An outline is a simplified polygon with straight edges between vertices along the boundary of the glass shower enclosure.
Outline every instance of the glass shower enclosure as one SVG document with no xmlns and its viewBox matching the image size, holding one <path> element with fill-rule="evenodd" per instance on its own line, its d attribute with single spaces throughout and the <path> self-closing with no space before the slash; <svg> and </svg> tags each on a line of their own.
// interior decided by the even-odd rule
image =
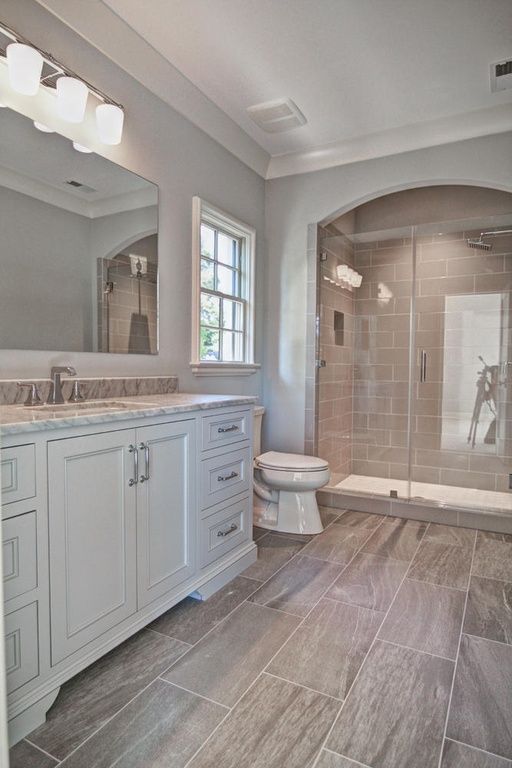
<svg viewBox="0 0 512 768">
<path fill-rule="evenodd" d="M 331 487 L 348 494 L 381 496 L 463 508 L 512 512 L 512 304 L 512 214 L 477 219 L 453 221 L 375 232 L 344 235 L 319 227 L 316 405 L 316 451 L 330 462 L 332 474 Z"/>
</svg>

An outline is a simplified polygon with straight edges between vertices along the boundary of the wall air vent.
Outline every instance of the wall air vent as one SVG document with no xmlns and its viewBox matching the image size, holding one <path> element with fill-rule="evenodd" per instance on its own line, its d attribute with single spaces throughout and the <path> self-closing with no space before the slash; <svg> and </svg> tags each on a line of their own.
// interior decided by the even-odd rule
<svg viewBox="0 0 512 768">
<path fill-rule="evenodd" d="M 512 89 L 512 59 L 506 60 L 491 64 L 490 71 L 491 87 L 491 91 L 495 92 Z"/>
<path fill-rule="evenodd" d="M 283 98 L 254 105 L 247 108 L 247 113 L 256 124 L 266 132 L 274 133 L 288 131 L 306 124 L 307 120 L 294 102 L 290 99 Z"/>
<path fill-rule="evenodd" d="M 75 180 L 68 180 L 64 183 L 82 191 L 80 192 L 90 193 L 97 192 L 94 188 Z"/>
</svg>

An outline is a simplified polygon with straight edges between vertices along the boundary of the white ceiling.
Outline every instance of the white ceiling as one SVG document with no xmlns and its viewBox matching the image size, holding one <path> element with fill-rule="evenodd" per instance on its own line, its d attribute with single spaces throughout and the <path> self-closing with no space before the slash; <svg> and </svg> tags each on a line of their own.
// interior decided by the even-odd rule
<svg viewBox="0 0 512 768">
<path fill-rule="evenodd" d="M 87 4 L 88 39 L 94 44 L 93 19 L 105 21 L 105 6 L 116 15 L 118 36 L 129 28 L 171 64 L 272 157 L 267 175 L 274 176 L 322 167 L 512 128 L 512 91 L 491 94 L 489 84 L 489 64 L 512 55 L 512 0 L 144 0 L 104 0 Z M 266 134 L 251 121 L 245 111 L 248 106 L 281 97 L 291 97 L 308 119 L 307 125 L 283 134 Z M 84 35 L 86 21 L 77 17 L 77 0 L 39 0 Z M 153 82 L 152 89 L 158 91 L 158 82 Z"/>
<path fill-rule="evenodd" d="M 111 213 L 153 205 L 157 202 L 157 186 L 116 164 L 94 153 L 86 154 L 75 151 L 70 141 L 57 133 L 44 133 L 37 130 L 30 119 L 10 109 L 0 109 L 0 185 L 19 191 L 76 213 L 92 218 Z M 70 179 L 90 187 L 90 192 L 69 185 Z"/>
</svg>

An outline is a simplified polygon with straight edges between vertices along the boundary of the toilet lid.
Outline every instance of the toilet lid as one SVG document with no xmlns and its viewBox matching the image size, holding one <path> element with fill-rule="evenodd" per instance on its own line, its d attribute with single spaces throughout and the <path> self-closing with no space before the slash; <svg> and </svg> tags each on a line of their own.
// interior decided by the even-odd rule
<svg viewBox="0 0 512 768">
<path fill-rule="evenodd" d="M 258 456 L 256 460 L 257 465 L 264 468 L 306 472 L 304 471 L 318 471 L 328 469 L 328 463 L 324 460 L 316 457 L 305 455 L 270 451 Z"/>
</svg>

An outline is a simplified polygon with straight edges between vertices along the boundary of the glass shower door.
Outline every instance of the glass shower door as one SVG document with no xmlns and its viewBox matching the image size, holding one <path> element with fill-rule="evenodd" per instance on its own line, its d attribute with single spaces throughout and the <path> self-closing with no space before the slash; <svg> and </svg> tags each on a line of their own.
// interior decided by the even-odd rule
<svg viewBox="0 0 512 768">
<path fill-rule="evenodd" d="M 511 338 L 512 236 L 504 235 L 480 239 L 481 225 L 474 231 L 471 222 L 445 224 L 416 228 L 416 275 L 413 304 L 414 309 L 413 376 L 411 404 L 411 438 L 410 497 L 452 506 L 482 509 L 512 509 L 512 494 L 509 490 L 512 467 L 512 434 L 511 389 L 512 361 Z"/>
</svg>

